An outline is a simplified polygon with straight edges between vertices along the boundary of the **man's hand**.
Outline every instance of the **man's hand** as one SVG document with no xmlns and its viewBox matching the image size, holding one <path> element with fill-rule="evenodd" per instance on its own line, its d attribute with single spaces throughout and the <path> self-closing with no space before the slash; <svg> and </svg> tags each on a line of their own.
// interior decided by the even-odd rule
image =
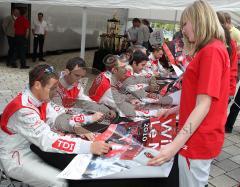
<svg viewBox="0 0 240 187">
<path fill-rule="evenodd" d="M 178 114 L 179 110 L 179 106 L 177 106 L 172 108 L 166 109 L 162 109 L 158 112 L 157 117 L 161 117 L 166 118 L 170 115 L 173 114 Z"/>
<path fill-rule="evenodd" d="M 115 111 L 114 110 L 110 110 L 106 115 L 105 113 L 105 117 L 108 119 L 112 119 L 116 118 L 116 114 L 117 115 Z"/>
<path fill-rule="evenodd" d="M 91 132 L 86 129 L 83 127 L 82 128 L 82 124 L 76 124 L 73 128 L 74 133 L 77 135 L 81 136 L 86 134 L 91 133 Z"/>
<path fill-rule="evenodd" d="M 149 84 L 148 91 L 152 93 L 159 92 L 160 90 L 160 86 L 157 84 L 151 84 L 150 86 Z"/>
<path fill-rule="evenodd" d="M 106 143 L 103 141 L 96 141 L 92 143 L 90 149 L 91 153 L 93 154 L 100 155 L 108 153 L 110 149 L 110 145 Z"/>
<path fill-rule="evenodd" d="M 90 141 L 94 141 L 95 139 L 95 134 L 91 132 L 90 133 L 82 134 L 80 136 L 81 138 L 85 138 Z"/>
<path fill-rule="evenodd" d="M 132 105 L 139 106 L 141 103 L 142 102 L 138 99 L 134 99 L 130 100 L 130 102 Z"/>
<path fill-rule="evenodd" d="M 93 122 L 98 122 L 103 120 L 104 114 L 100 112 L 97 112 L 93 114 L 92 118 Z"/>
</svg>

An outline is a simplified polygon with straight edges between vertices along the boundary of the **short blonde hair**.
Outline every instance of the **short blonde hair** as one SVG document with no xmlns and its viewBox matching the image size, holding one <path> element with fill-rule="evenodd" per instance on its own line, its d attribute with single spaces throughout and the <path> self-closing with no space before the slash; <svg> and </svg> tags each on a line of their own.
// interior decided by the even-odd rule
<svg viewBox="0 0 240 187">
<path fill-rule="evenodd" d="M 204 0 L 198 0 L 200 1 L 196 1 L 191 5 L 184 10 L 181 16 L 181 17 L 180 23 L 181 27 L 188 21 L 192 24 L 194 35 L 195 41 L 194 43 L 190 43 L 184 36 L 184 40 L 186 49 L 192 54 L 194 54 L 202 48 L 207 44 L 213 39 L 218 39 L 224 42 L 225 42 L 224 30 L 223 29 L 219 21 L 216 13 L 210 5 Z"/>
</svg>

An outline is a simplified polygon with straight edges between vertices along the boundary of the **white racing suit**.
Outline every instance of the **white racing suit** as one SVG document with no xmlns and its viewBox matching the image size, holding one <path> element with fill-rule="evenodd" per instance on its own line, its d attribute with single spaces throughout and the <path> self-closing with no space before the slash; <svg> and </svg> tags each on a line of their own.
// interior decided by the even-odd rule
<svg viewBox="0 0 240 187">
<path fill-rule="evenodd" d="M 65 110 L 57 106 L 53 107 L 50 103 L 42 103 L 34 97 L 29 89 L 27 89 L 20 95 L 15 98 L 5 109 L 2 115 L 1 119 L 0 142 L 0 158 L 5 171 L 9 176 L 32 186 L 41 187 L 60 187 L 68 185 L 65 181 L 55 177 L 59 172 L 58 170 L 46 164 L 36 155 L 30 150 L 30 144 L 34 144 L 39 147 L 42 151 L 73 154 L 90 153 L 90 146 L 92 142 L 83 140 L 79 138 L 73 138 L 69 136 L 62 136 L 54 132 L 50 128 L 55 122 L 56 117 L 57 117 L 65 112 Z M 75 125 L 77 116 L 73 116 L 69 121 L 70 125 L 67 126 Z M 18 110 L 15 106 L 19 106 Z"/>
<path fill-rule="evenodd" d="M 158 59 L 156 59 L 152 53 L 149 56 L 149 60 L 145 66 L 144 68 L 144 72 L 145 72 L 152 75 L 168 75 L 169 72 L 162 66 Z"/>
<path fill-rule="evenodd" d="M 89 91 L 89 94 L 90 98 L 97 102 L 102 103 L 112 108 L 116 109 L 121 117 L 129 117 L 133 118 L 138 117 L 144 117 L 155 116 L 160 111 L 156 109 L 150 110 L 140 110 L 136 109 L 136 107 L 129 102 L 129 101 L 135 97 L 127 95 L 126 95 L 119 92 L 119 88 L 121 85 L 121 83 L 117 81 L 112 73 L 108 71 L 101 73 L 94 81 L 92 86 Z"/>
<path fill-rule="evenodd" d="M 99 104 L 92 100 L 89 96 L 85 95 L 83 86 L 80 82 L 73 85 L 70 85 L 65 81 L 63 72 L 61 74 L 58 86 L 57 91 L 53 98 L 52 99 L 53 102 L 66 108 L 68 108 L 78 113 L 81 112 L 92 112 L 90 113 L 101 112 L 105 114 L 110 113 L 110 109 L 104 105 L 103 104 Z"/>
<path fill-rule="evenodd" d="M 121 92 L 130 93 L 140 100 L 145 104 L 156 104 L 171 105 L 173 101 L 171 97 L 167 96 L 163 97 L 159 94 L 152 93 L 148 93 L 147 90 L 148 90 L 150 85 L 154 84 L 155 78 L 149 74 L 145 74 L 145 72 L 138 74 L 135 73 L 123 81 L 121 86 L 120 88 Z"/>
</svg>

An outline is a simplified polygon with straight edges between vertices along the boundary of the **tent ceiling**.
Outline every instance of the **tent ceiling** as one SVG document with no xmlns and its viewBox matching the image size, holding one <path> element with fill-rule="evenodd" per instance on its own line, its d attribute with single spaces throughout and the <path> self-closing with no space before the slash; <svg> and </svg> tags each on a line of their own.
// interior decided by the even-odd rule
<svg viewBox="0 0 240 187">
<path fill-rule="evenodd" d="M 128 18 L 131 19 L 136 17 L 142 19 L 156 20 L 160 20 L 168 22 L 175 22 L 175 15 L 176 17 L 176 21 L 179 22 L 181 17 L 182 11 L 182 10 L 144 10 L 144 11 L 140 9 L 129 9 Z M 225 11 L 228 12 L 231 16 L 233 25 L 240 25 L 240 11 L 236 12 L 230 11 Z"/>
<path fill-rule="evenodd" d="M 92 7 L 113 8 L 117 8 L 138 9 L 168 9 L 181 10 L 185 8 L 189 4 L 193 2 L 192 0 L 0 0 L 0 2 L 5 2 L 26 3 L 42 4 L 63 5 L 75 6 L 88 7 Z M 240 13 L 240 1 L 238 0 L 209 0 L 209 1 L 216 10 L 235 11 L 239 11 Z"/>
</svg>

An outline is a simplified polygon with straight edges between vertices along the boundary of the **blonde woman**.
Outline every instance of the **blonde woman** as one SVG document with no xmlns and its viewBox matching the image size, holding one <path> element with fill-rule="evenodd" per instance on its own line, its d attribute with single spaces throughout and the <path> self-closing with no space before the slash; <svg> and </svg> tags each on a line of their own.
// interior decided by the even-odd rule
<svg viewBox="0 0 240 187">
<path fill-rule="evenodd" d="M 187 68 L 183 78 L 182 91 L 179 113 L 179 131 L 174 141 L 161 149 L 158 156 L 149 161 L 149 165 L 159 165 L 171 159 L 175 154 L 179 152 L 179 181 L 181 187 L 202 187 L 208 184 L 208 179 L 212 160 L 219 155 L 224 141 L 224 126 L 227 115 L 227 108 L 229 92 L 230 60 L 225 45 L 224 31 L 219 22 L 215 12 L 206 1 L 196 1 L 184 10 L 181 17 L 181 25 L 188 50 L 192 52 L 193 58 Z M 178 112 L 177 108 L 166 110 L 162 113 L 165 115 Z"/>
</svg>

